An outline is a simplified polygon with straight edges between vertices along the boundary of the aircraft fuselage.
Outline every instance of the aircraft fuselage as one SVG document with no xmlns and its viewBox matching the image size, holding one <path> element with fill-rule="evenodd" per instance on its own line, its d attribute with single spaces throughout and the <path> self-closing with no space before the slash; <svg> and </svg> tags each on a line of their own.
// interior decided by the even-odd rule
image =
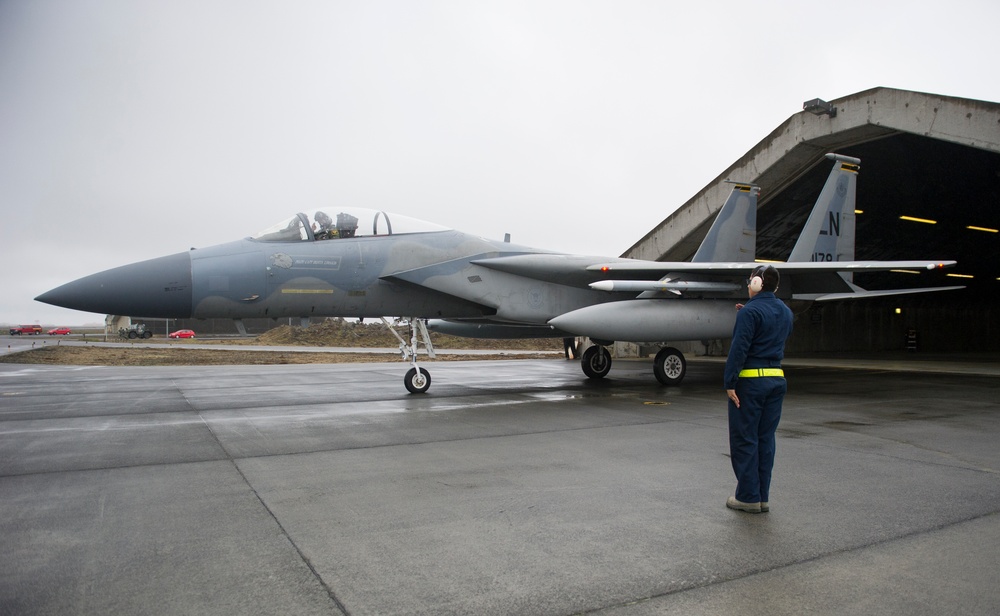
<svg viewBox="0 0 1000 616">
<path fill-rule="evenodd" d="M 52 290 L 39 297 L 39 301 L 94 312 L 156 318 L 213 318 L 356 317 L 401 316 L 429 319 L 464 319 L 487 318 L 501 322 L 543 325 L 551 318 L 589 305 L 634 298 L 633 293 L 608 293 L 505 271 L 479 264 L 498 257 L 513 256 L 551 260 L 571 257 L 473 236 L 452 230 L 432 232 L 344 238 L 321 241 L 264 241 L 250 238 L 153 259 L 90 275 Z"/>
</svg>

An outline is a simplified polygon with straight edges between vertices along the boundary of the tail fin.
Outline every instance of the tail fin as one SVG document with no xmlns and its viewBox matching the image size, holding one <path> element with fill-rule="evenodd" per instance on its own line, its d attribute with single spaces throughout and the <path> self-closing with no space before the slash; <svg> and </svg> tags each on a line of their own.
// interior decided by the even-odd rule
<svg viewBox="0 0 1000 616">
<path fill-rule="evenodd" d="M 746 184 L 735 184 L 729 197 L 719 212 L 711 228 L 693 257 L 691 262 L 751 262 L 755 260 L 756 237 L 756 221 L 757 199 L 760 191 L 759 187 Z"/>
<path fill-rule="evenodd" d="M 825 157 L 836 161 L 800 236 L 787 261 L 790 264 L 797 262 L 853 262 L 855 258 L 855 214 L 857 175 L 860 169 L 860 159 L 829 153 Z M 793 294 L 793 298 L 820 301 L 866 298 L 960 289 L 965 287 L 957 286 L 925 288 L 893 289 L 869 291 L 853 284 L 853 272 L 841 270 L 838 274 L 847 285 L 847 289 L 816 292 L 802 291 Z M 886 265 L 892 267 L 893 261 L 859 262 L 863 266 L 880 265 L 875 271 L 889 269 Z M 953 260 L 946 265 L 954 265 Z"/>
<path fill-rule="evenodd" d="M 855 256 L 855 210 L 857 175 L 860 169 L 860 159 L 831 153 L 825 155 L 836 162 L 789 257 L 787 262 L 820 261 L 853 261 Z M 846 280 L 850 282 L 850 274 L 844 274 Z"/>
</svg>

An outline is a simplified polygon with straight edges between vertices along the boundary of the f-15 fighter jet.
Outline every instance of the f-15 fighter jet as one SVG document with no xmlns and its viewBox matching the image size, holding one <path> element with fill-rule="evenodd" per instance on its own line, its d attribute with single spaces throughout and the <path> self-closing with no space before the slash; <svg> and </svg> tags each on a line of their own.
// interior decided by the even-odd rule
<svg viewBox="0 0 1000 616">
<path fill-rule="evenodd" d="M 582 354 L 582 369 L 589 378 L 602 379 L 612 367 L 608 346 L 614 341 L 653 342 L 729 338 L 735 321 L 735 302 L 745 296 L 745 278 L 755 265 L 757 186 L 737 183 L 691 262 L 661 262 L 563 254 L 477 237 L 396 214 L 346 207 L 296 214 L 249 238 L 127 265 L 81 278 L 40 295 L 37 301 L 82 311 L 153 318 L 232 318 L 240 325 L 245 318 L 392 317 L 411 326 L 409 340 L 399 335 L 404 358 L 412 364 L 403 381 L 410 392 L 423 393 L 430 387 L 430 374 L 417 363 L 419 333 L 428 345 L 427 327 L 452 334 L 484 338 L 559 337 L 588 336 L 594 344 Z M 859 159 L 829 154 L 835 165 L 788 262 L 778 265 L 782 277 L 779 298 L 819 301 L 959 288 L 955 287 L 866 291 L 852 284 L 852 272 L 947 267 L 955 261 L 854 261 L 854 206 Z M 654 374 L 666 386 L 681 382 L 687 365 L 680 351 L 666 345 L 654 359 Z"/>
</svg>

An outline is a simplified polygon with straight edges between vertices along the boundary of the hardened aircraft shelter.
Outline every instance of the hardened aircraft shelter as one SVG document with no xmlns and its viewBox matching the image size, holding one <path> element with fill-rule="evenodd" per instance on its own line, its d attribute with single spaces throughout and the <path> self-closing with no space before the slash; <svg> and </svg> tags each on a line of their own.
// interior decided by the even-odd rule
<svg viewBox="0 0 1000 616">
<path fill-rule="evenodd" d="M 831 101 L 807 100 L 802 112 L 793 115 L 626 252 L 623 257 L 680 262 L 691 257 L 732 188 L 726 179 L 759 185 L 757 259 L 781 261 L 787 258 L 832 165 L 823 155 L 834 152 L 862 159 L 857 191 L 856 259 L 956 259 L 958 267 L 940 272 L 892 272 L 854 276 L 857 284 L 868 289 L 966 285 L 965 290 L 861 300 L 831 302 L 800 307 L 790 352 L 903 350 L 908 344 L 920 351 L 974 352 L 1000 350 L 1000 314 L 996 309 L 1000 288 L 1000 104 L 887 88 L 875 88 Z"/>
</svg>

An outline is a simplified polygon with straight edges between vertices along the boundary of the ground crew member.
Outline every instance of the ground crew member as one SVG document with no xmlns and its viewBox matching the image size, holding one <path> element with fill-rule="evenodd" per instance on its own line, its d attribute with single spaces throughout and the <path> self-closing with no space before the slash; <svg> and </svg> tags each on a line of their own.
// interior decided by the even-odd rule
<svg viewBox="0 0 1000 616">
<path fill-rule="evenodd" d="M 775 433 L 780 419 L 782 403 L 787 387 L 781 367 L 785 342 L 792 330 L 792 314 L 789 308 L 774 295 L 780 281 L 778 271 L 771 265 L 763 265 L 754 269 L 747 281 L 749 300 L 745 305 L 737 304 L 738 311 L 724 376 L 725 387 L 727 391 L 731 460 L 737 483 L 735 495 L 728 498 L 726 505 L 732 509 L 753 513 L 769 511 L 769 488 L 775 453 Z"/>
</svg>

